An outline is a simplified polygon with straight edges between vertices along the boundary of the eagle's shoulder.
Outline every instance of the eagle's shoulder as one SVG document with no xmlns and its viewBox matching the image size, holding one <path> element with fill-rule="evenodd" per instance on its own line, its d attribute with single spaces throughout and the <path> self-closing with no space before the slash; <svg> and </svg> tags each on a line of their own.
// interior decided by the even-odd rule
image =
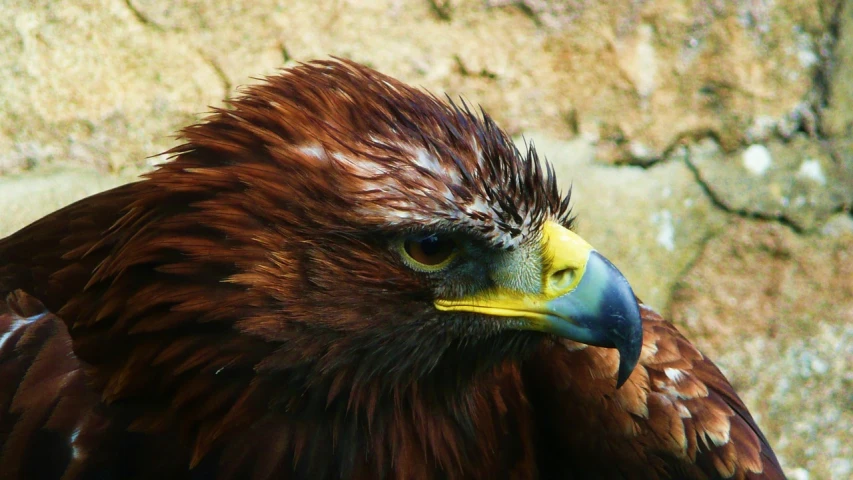
<svg viewBox="0 0 853 480">
<path fill-rule="evenodd" d="M 556 449 L 553 458 L 563 460 L 550 466 L 558 472 L 572 467 L 574 474 L 581 472 L 618 478 L 748 478 L 781 479 L 785 478 L 771 448 L 744 404 L 720 370 L 678 331 L 676 327 L 651 309 L 641 304 L 645 343 L 637 367 L 624 386 L 616 390 L 613 380 L 618 364 L 618 354 L 615 350 L 585 346 L 564 339 L 546 344 L 525 365 L 525 380 L 532 403 L 540 416 L 549 421 L 541 426 L 549 449 Z"/>
</svg>

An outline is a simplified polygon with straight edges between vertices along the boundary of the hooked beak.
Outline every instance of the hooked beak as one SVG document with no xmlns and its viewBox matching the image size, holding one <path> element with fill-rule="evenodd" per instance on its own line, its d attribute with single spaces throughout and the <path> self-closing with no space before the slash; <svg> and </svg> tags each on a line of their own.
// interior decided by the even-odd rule
<svg viewBox="0 0 853 480">
<path fill-rule="evenodd" d="M 524 320 L 512 328 L 545 332 L 593 346 L 616 348 L 621 356 L 617 376 L 617 388 L 624 384 L 637 364 L 642 346 L 642 328 L 638 303 L 629 283 L 613 264 L 597 252 L 579 236 L 555 222 L 549 221 L 543 226 L 542 239 L 543 264 L 541 291 L 534 293 L 498 286 L 467 298 L 435 301 L 436 308 L 443 311 L 464 311 Z"/>
</svg>

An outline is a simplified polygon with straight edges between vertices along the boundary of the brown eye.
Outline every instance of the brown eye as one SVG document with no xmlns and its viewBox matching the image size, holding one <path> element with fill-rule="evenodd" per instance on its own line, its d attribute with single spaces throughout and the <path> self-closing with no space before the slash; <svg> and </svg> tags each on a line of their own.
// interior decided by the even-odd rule
<svg viewBox="0 0 853 480">
<path fill-rule="evenodd" d="M 455 241 L 451 237 L 433 234 L 425 237 L 411 238 L 404 241 L 403 248 L 407 256 L 421 267 L 432 269 L 445 265 L 453 256 L 457 250 L 457 246 Z"/>
</svg>

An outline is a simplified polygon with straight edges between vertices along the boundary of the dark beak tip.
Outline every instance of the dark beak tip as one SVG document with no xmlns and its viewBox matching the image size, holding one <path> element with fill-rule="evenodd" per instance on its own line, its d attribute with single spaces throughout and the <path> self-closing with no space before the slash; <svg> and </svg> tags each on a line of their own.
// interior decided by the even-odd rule
<svg viewBox="0 0 853 480">
<path fill-rule="evenodd" d="M 633 372 L 636 364 L 631 365 L 631 363 L 622 361 L 623 356 L 620 352 L 620 362 L 618 370 L 618 374 L 617 378 L 616 389 L 621 388 L 626 382 Z"/>
<path fill-rule="evenodd" d="M 604 266 L 610 281 L 603 297 L 602 312 L 607 319 L 604 323 L 608 325 L 606 336 L 619 353 L 619 363 L 616 387 L 619 388 L 626 383 L 638 363 L 643 344 L 643 335 L 642 318 L 638 301 L 628 281 L 609 260 L 593 251 L 597 258 Z"/>
<path fill-rule="evenodd" d="M 619 388 L 626 382 L 638 364 L 643 344 L 643 334 L 640 320 L 639 319 L 639 312 L 637 312 L 637 321 L 628 338 L 622 337 L 616 341 L 616 348 L 619 353 L 619 362 L 616 387 Z"/>
</svg>

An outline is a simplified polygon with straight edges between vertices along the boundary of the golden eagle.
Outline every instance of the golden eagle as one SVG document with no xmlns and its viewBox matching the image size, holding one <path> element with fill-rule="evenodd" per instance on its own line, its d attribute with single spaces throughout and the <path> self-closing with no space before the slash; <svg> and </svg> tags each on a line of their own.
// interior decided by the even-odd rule
<svg viewBox="0 0 853 480">
<path fill-rule="evenodd" d="M 302 64 L 253 87 L 202 122 L 181 131 L 184 144 L 171 150 L 172 159 L 137 182 L 95 195 L 54 212 L 0 242 L 0 479 L 287 479 L 768 478 L 785 478 L 768 443 L 722 373 L 669 323 L 638 301 L 620 272 L 573 231 L 568 195 L 561 193 L 551 168 L 531 148 L 521 152 L 487 114 L 473 111 L 463 102 L 446 102 L 351 61 L 333 60 Z"/>
</svg>

